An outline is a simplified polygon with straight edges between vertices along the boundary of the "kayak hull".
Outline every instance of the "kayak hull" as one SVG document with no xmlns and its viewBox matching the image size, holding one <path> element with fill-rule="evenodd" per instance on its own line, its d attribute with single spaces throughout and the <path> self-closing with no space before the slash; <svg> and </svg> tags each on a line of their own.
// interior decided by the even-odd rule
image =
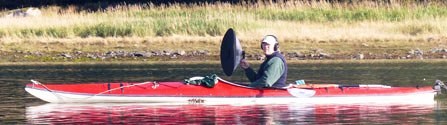
<svg viewBox="0 0 447 125">
<path fill-rule="evenodd" d="M 25 90 L 32 95 L 47 102 L 58 103 L 109 103 L 113 102 L 126 103 L 133 102 L 156 103 L 290 103 L 313 102 L 336 103 L 342 101 L 351 101 L 355 103 L 359 102 L 376 102 L 380 100 L 387 100 L 391 102 L 399 102 L 406 101 L 410 102 L 433 101 L 435 92 L 430 86 L 426 87 L 350 87 L 336 86 L 334 83 L 327 86 L 317 86 L 298 87 L 286 89 L 282 88 L 277 88 L 257 89 L 234 83 L 229 82 L 218 78 L 218 83 L 212 88 L 195 85 L 187 85 L 181 82 L 164 82 L 126 83 L 97 83 L 75 84 L 27 84 Z M 296 95 L 302 93 L 295 93 L 289 90 L 295 89 L 299 90 L 313 91 L 312 95 L 302 97 Z"/>
<path fill-rule="evenodd" d="M 77 94 L 65 93 L 51 92 L 44 90 L 35 89 L 31 88 L 26 88 L 26 91 L 30 93 L 36 97 L 48 102 L 55 103 L 167 103 L 190 104 L 200 103 L 213 104 L 233 104 L 237 103 L 241 104 L 245 103 L 268 104 L 302 103 L 328 104 L 349 103 L 380 103 L 391 104 L 395 103 L 400 104 L 402 103 L 407 104 L 430 104 L 434 103 L 434 97 L 435 93 L 431 92 L 423 92 L 403 94 L 393 95 L 378 95 L 350 96 L 325 96 L 305 98 L 287 97 L 256 97 L 248 98 L 226 97 L 155 97 L 133 96 L 96 96 Z"/>
</svg>

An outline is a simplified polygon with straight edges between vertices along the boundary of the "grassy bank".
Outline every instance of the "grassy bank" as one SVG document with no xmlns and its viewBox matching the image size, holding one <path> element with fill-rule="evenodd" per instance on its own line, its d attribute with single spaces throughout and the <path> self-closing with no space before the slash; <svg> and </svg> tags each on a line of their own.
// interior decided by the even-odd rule
<svg viewBox="0 0 447 125">
<path fill-rule="evenodd" d="M 39 17 L 27 18 L 0 18 L 0 51 L 7 52 L 23 51 L 56 53 L 77 51 L 90 52 L 105 52 L 113 50 L 141 51 L 162 50 L 183 50 L 187 51 L 200 50 L 207 50 L 213 55 L 218 55 L 220 42 L 225 31 L 230 27 L 236 30 L 245 50 L 249 53 L 256 53 L 260 51 L 258 42 L 265 34 L 274 34 L 278 36 L 281 42 L 281 50 L 285 52 L 297 52 L 307 54 L 315 53 L 317 51 L 335 55 L 348 56 L 363 53 L 374 55 L 392 54 L 405 56 L 407 52 L 418 48 L 426 52 L 434 48 L 446 48 L 447 22 L 447 7 L 440 4 L 393 3 L 389 4 L 369 2 L 364 2 L 353 4 L 349 4 L 318 2 L 292 2 L 288 3 L 247 5 L 213 4 L 188 5 L 176 4 L 168 6 L 155 6 L 150 4 L 142 5 L 124 5 L 97 12 L 77 11 L 77 7 L 62 8 L 54 7 L 41 8 L 43 15 Z"/>
</svg>

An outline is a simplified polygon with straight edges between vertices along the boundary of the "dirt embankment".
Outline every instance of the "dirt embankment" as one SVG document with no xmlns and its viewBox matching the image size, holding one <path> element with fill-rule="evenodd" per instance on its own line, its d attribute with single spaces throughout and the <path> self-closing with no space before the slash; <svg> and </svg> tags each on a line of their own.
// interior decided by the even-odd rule
<svg viewBox="0 0 447 125">
<path fill-rule="evenodd" d="M 85 52 L 81 51 L 67 52 L 45 52 L 33 51 L 35 52 L 27 51 L 28 52 L 20 51 L 10 52 L 4 51 L 0 51 L 0 61 L 3 62 L 84 62 L 107 61 L 195 61 L 216 60 L 220 60 L 219 53 L 213 53 L 207 50 L 185 51 L 182 50 L 174 51 L 163 50 L 165 51 L 141 51 L 137 52 L 129 51 L 118 51 L 96 52 Z M 447 49 L 434 49 L 427 51 L 418 50 L 411 50 L 406 53 L 396 54 L 378 54 L 368 53 L 346 54 L 333 54 L 316 51 L 306 54 L 298 52 L 282 52 L 288 60 L 357 60 L 380 59 L 447 59 Z M 245 57 L 249 60 L 263 60 L 264 56 L 260 53 L 247 53 Z"/>
</svg>

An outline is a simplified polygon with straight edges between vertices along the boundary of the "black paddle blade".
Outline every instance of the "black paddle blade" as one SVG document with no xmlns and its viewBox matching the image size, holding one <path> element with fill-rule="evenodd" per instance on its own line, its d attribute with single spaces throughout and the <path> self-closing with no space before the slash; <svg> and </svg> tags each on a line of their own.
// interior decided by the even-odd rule
<svg viewBox="0 0 447 125">
<path fill-rule="evenodd" d="M 224 72 L 227 76 L 231 76 L 236 69 L 239 64 L 239 63 L 242 58 L 242 49 L 240 43 L 235 34 L 234 30 L 231 28 L 229 29 L 228 29 L 223 38 L 221 45 L 220 57 L 221 63 L 222 68 Z"/>
</svg>

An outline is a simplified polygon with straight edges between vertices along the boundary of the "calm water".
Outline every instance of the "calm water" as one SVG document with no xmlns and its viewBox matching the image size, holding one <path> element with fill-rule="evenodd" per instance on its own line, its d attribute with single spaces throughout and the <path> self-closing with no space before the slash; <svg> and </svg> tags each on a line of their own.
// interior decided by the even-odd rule
<svg viewBox="0 0 447 125">
<path fill-rule="evenodd" d="M 224 77 L 219 64 L 94 64 L 73 64 L 69 65 L 54 64 L 50 65 L 14 65 L 10 66 L 0 65 L 0 124 L 57 124 L 72 123 L 79 124 L 92 123 L 105 124 L 109 123 L 124 124 L 152 123 L 175 124 L 291 124 L 323 124 L 327 123 L 370 124 L 446 124 L 447 118 L 447 102 L 443 99 L 437 100 L 433 103 L 415 104 L 382 104 L 378 103 L 372 104 L 286 104 L 264 105 L 249 104 L 245 105 L 206 105 L 192 104 L 188 105 L 129 103 L 131 104 L 50 104 L 33 97 L 25 92 L 23 88 L 30 79 L 34 79 L 44 83 L 81 82 L 92 82 L 133 81 L 138 82 L 150 80 L 165 81 L 179 81 L 194 76 L 202 76 L 214 73 L 230 81 L 246 81 L 241 72 L 237 72 L 231 77 Z M 403 63 L 342 63 L 330 64 L 326 63 L 306 64 L 289 63 L 289 81 L 292 82 L 297 79 L 304 79 L 308 82 L 352 84 L 383 84 L 399 86 L 432 85 L 435 79 L 447 80 L 447 61 L 432 63 L 423 62 Z"/>
</svg>

